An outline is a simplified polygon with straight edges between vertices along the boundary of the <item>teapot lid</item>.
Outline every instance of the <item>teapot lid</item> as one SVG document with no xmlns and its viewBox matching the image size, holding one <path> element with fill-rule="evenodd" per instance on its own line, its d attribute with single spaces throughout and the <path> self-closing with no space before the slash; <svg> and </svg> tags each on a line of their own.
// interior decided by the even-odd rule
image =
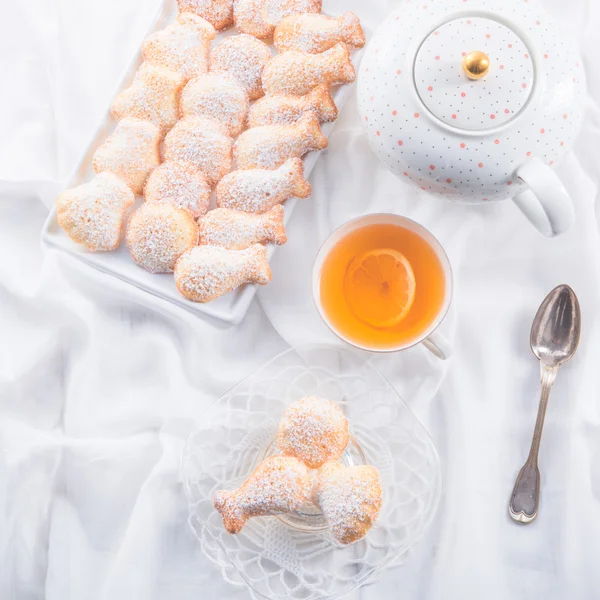
<svg viewBox="0 0 600 600">
<path fill-rule="evenodd" d="M 532 92 L 535 80 L 535 70 L 531 49 L 517 32 L 505 24 L 493 18 L 480 16 L 463 16 L 446 22 L 435 29 L 422 42 L 416 54 L 414 64 L 414 80 L 417 92 L 422 102 L 433 115 L 446 124 L 462 130 L 479 131 L 495 128 L 509 122 L 524 109 Z"/>
</svg>

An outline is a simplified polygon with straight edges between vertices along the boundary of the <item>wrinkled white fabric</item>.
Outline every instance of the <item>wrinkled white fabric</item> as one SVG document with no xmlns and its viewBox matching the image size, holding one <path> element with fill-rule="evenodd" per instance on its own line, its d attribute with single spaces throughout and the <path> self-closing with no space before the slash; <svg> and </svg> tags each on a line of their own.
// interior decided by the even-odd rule
<svg viewBox="0 0 600 600">
<path fill-rule="evenodd" d="M 596 61 L 600 6 L 596 0 L 544 1 L 581 45 L 590 83 L 585 125 L 575 149 L 558 170 L 576 204 L 577 224 L 566 236 L 550 240 L 538 235 L 510 203 L 478 207 L 453 206 L 405 186 L 376 161 L 361 131 L 354 98 L 348 103 L 312 176 L 313 198 L 299 202 L 289 226 L 289 241 L 273 258 L 274 282 L 260 293 L 242 324 L 229 328 L 202 321 L 79 265 L 42 254 L 39 237 L 48 208 L 83 153 L 162 0 L 28 0 L 0 3 L 0 104 L 0 586 L 0 599 L 97 600 L 248 599 L 248 591 L 223 582 L 219 570 L 204 557 L 186 524 L 187 513 L 179 468 L 182 446 L 203 408 L 288 345 L 332 340 L 312 305 L 310 271 L 318 246 L 335 226 L 363 212 L 390 211 L 408 215 L 431 229 L 447 249 L 455 272 L 455 300 L 442 331 L 452 340 L 456 354 L 444 365 L 421 348 L 374 358 L 433 436 L 443 463 L 445 490 L 436 521 L 409 561 L 352 596 L 366 600 L 388 598 L 464 600 L 484 596 L 490 600 L 597 599 L 600 582 L 596 556 L 600 529 L 600 476 L 595 462 L 600 455 L 599 375 L 600 242 L 597 217 L 600 153 L 600 73 Z M 518 527 L 507 518 L 507 500 L 517 471 L 526 456 L 537 408 L 539 369 L 528 347 L 529 326 L 539 303 L 553 286 L 569 282 L 580 296 L 584 322 L 582 343 L 574 361 L 561 369 L 551 399 L 542 446 L 542 505 L 539 519 L 529 527 Z M 400 2 L 393 0 L 324 0 L 329 11 L 355 10 L 370 31 Z"/>
</svg>

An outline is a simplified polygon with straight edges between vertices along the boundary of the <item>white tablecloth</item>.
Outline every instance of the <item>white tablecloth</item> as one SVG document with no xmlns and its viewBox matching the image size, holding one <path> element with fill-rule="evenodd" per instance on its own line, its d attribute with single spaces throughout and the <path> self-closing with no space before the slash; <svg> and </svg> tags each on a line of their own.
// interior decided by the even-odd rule
<svg viewBox="0 0 600 600">
<path fill-rule="evenodd" d="M 247 590 L 230 586 L 202 555 L 188 528 L 179 471 L 181 447 L 201 409 L 286 346 L 331 339 L 313 309 L 309 282 L 311 266 L 318 245 L 333 227 L 360 213 L 386 210 L 408 215 L 430 228 L 446 246 L 453 265 L 456 284 L 455 302 L 443 329 L 455 346 L 454 359 L 443 365 L 421 348 L 375 359 L 434 437 L 443 462 L 445 490 L 437 520 L 409 562 L 353 596 L 371 600 L 388 598 L 461 600 L 482 597 L 492 600 L 590 599 L 599 597 L 598 541 L 600 537 L 600 416 L 598 412 L 600 344 L 600 242 L 597 217 L 600 152 L 600 70 L 596 64 L 600 6 L 597 0 L 545 1 L 581 45 L 588 71 L 590 96 L 584 128 L 575 150 L 558 169 L 576 204 L 577 224 L 566 236 L 549 240 L 537 234 L 510 203 L 475 208 L 453 206 L 405 186 L 378 163 L 361 133 L 355 100 L 348 104 L 312 177 L 314 197 L 299 203 L 289 227 L 290 242 L 275 254 L 273 283 L 261 292 L 241 326 L 219 328 L 162 305 L 152 305 L 129 287 L 91 278 L 88 271 L 41 255 L 39 236 L 48 209 L 90 139 L 161 0 L 3 0 L 0 15 L 0 367 L 0 599 L 93 600 L 248 599 Z M 552 286 L 569 282 L 580 296 L 584 322 L 583 337 L 577 357 L 559 373 L 548 413 L 541 457 L 543 503 L 538 521 L 528 527 L 519 527 L 507 517 L 507 500 L 517 471 L 526 455 L 537 408 L 539 370 L 528 348 L 529 327 L 537 306 Z M 371 30 L 399 2 L 392 0 L 325 0 L 330 11 L 355 10 Z"/>
</svg>

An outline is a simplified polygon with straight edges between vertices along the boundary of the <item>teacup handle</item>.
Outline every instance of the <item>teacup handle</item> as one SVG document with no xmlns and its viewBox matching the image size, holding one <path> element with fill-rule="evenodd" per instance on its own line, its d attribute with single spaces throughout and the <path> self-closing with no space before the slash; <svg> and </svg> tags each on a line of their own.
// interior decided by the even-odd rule
<svg viewBox="0 0 600 600">
<path fill-rule="evenodd" d="M 543 234 L 550 237 L 560 235 L 568 230 L 574 222 L 574 208 L 570 197 L 556 173 L 539 158 L 532 158 L 517 170 L 517 176 L 528 185 L 529 189 L 515 196 L 513 200 L 517 206 L 532 224 Z"/>
<path fill-rule="evenodd" d="M 452 348 L 450 342 L 442 334 L 437 331 L 435 331 L 422 341 L 422 344 L 438 358 L 442 360 L 447 360 L 452 354 Z"/>
</svg>

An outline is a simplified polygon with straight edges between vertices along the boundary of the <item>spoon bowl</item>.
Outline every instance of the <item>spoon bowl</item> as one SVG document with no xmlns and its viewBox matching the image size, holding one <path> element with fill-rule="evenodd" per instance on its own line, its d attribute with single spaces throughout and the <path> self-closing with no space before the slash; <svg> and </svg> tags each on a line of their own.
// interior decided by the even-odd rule
<svg viewBox="0 0 600 600">
<path fill-rule="evenodd" d="M 569 285 L 559 285 L 550 292 L 539 308 L 533 323 L 530 336 L 530 342 L 533 353 L 545 366 L 554 367 L 560 366 L 572 358 L 577 349 L 580 337 L 581 325 L 580 307 L 576 294 Z"/>
</svg>

